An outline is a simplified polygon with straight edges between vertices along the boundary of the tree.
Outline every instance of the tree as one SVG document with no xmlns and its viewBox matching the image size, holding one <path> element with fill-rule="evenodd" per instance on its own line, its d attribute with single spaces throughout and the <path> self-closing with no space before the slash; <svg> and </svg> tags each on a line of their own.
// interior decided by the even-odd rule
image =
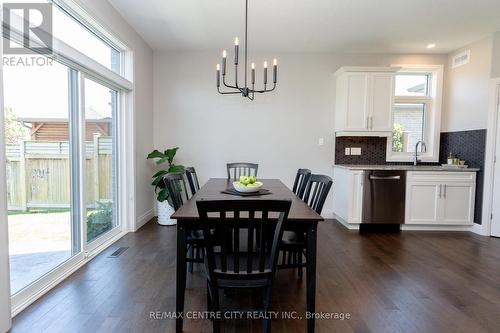
<svg viewBox="0 0 500 333">
<path fill-rule="evenodd" d="M 395 123 L 393 129 L 392 137 L 393 147 L 393 151 L 396 152 L 402 152 L 403 150 L 404 130 L 403 126 L 401 124 L 397 123 Z"/>
<path fill-rule="evenodd" d="M 29 139 L 29 132 L 27 128 L 23 126 L 21 122 L 17 118 L 14 111 L 9 107 L 4 108 L 5 120 L 5 134 L 6 144 L 18 144 L 21 140 Z"/>
</svg>

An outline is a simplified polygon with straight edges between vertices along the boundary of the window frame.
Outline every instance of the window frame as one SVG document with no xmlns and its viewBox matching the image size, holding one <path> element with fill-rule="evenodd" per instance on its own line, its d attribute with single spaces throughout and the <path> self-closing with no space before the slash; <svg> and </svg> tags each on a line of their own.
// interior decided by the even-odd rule
<svg viewBox="0 0 500 333">
<path fill-rule="evenodd" d="M 393 110 L 391 114 L 392 124 L 394 119 L 394 108 L 395 104 L 424 104 L 424 139 L 427 149 L 426 153 L 419 153 L 419 159 L 423 162 L 439 162 L 439 151 L 442 103 L 443 83 L 443 79 L 444 65 L 410 65 L 404 64 L 402 65 L 391 65 L 402 68 L 394 75 L 403 74 L 428 74 L 427 91 L 427 96 L 395 96 L 394 101 Z M 386 162 L 413 162 L 415 152 L 395 152 L 391 149 L 393 148 L 392 131 L 387 140 L 386 157 Z"/>
</svg>

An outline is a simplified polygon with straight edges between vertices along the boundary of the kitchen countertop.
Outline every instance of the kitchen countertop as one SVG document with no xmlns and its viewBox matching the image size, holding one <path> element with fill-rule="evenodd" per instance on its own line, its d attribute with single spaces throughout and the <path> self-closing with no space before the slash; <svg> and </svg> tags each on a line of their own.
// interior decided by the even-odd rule
<svg viewBox="0 0 500 333">
<path fill-rule="evenodd" d="M 456 172 L 476 172 L 481 170 L 477 168 L 455 168 L 443 167 L 439 165 L 420 165 L 416 166 L 410 165 L 356 165 L 338 164 L 333 166 L 347 169 L 352 170 L 391 170 L 414 171 L 433 171 Z"/>
</svg>

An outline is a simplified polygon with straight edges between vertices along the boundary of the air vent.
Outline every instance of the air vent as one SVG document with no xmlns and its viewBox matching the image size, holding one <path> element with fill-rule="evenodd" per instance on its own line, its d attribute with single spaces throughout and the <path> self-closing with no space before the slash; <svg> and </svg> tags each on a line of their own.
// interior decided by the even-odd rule
<svg viewBox="0 0 500 333">
<path fill-rule="evenodd" d="M 121 247 L 119 248 L 110 255 L 109 254 L 109 258 L 116 258 L 118 257 L 130 247 Z"/>
<path fill-rule="evenodd" d="M 465 51 L 464 51 L 457 54 L 453 56 L 452 61 L 452 68 L 456 68 L 467 64 L 470 62 L 470 49 Z"/>
</svg>

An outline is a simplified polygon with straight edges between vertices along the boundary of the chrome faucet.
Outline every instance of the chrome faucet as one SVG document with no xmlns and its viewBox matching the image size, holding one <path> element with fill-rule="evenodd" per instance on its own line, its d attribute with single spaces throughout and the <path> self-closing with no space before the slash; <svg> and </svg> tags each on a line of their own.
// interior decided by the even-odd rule
<svg viewBox="0 0 500 333">
<path fill-rule="evenodd" d="M 418 149 L 419 143 L 421 146 L 421 152 L 425 153 L 426 151 L 426 145 L 424 141 L 421 140 L 417 142 L 415 146 L 414 164 L 414 166 L 417 166 L 418 162 L 419 162 L 418 157 Z"/>
</svg>

